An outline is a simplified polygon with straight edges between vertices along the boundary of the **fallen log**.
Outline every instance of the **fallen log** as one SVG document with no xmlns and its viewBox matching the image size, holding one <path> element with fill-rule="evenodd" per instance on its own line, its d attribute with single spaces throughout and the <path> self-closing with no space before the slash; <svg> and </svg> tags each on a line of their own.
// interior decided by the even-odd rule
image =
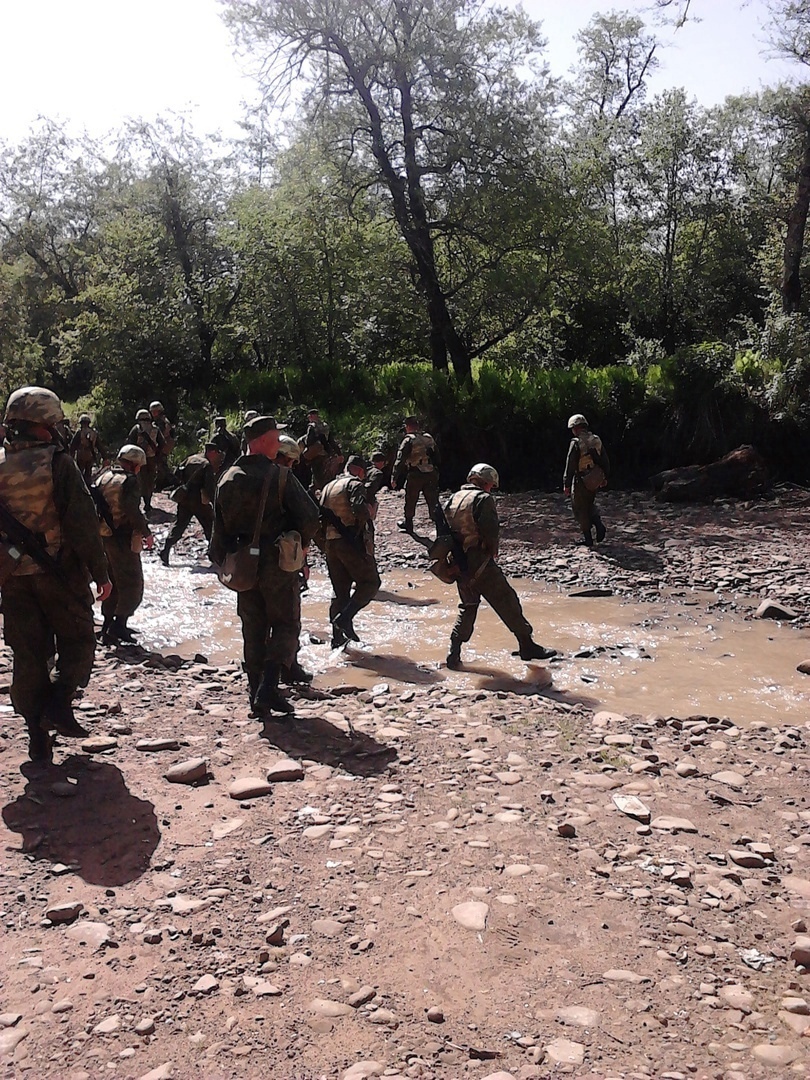
<svg viewBox="0 0 810 1080">
<path fill-rule="evenodd" d="M 650 478 L 657 500 L 671 502 L 698 502 L 727 497 L 746 499 L 762 495 L 769 485 L 769 478 L 766 463 L 753 446 L 745 445 L 732 451 L 716 462 L 701 466 L 690 466 L 662 471 Z"/>
</svg>

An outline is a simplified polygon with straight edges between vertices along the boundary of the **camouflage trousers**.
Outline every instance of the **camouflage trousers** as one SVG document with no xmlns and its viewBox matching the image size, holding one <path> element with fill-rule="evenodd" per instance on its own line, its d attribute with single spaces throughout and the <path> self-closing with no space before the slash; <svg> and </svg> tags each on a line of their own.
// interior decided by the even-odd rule
<svg viewBox="0 0 810 1080">
<path fill-rule="evenodd" d="M 93 667 L 95 648 L 95 635 L 92 594 L 86 582 L 76 580 L 70 588 L 49 573 L 10 577 L 2 587 L 4 637 L 13 654 L 11 697 L 15 710 L 28 721 L 37 723 L 47 702 L 55 695 L 60 701 L 69 702 L 78 688 L 87 685 Z M 56 662 L 53 674 L 49 670 L 49 662 L 55 654 Z"/>
<path fill-rule="evenodd" d="M 404 487 L 405 493 L 404 516 L 406 521 L 413 522 L 420 494 L 424 497 L 431 520 L 438 501 L 439 489 L 439 471 L 423 472 L 412 468 L 407 474 Z"/>
<path fill-rule="evenodd" d="M 146 463 L 141 469 L 138 475 L 139 485 L 145 508 L 148 510 L 151 506 L 151 500 L 156 487 L 157 464 L 157 459 L 154 457 L 147 457 Z"/>
<path fill-rule="evenodd" d="M 329 616 L 331 621 L 346 608 L 350 600 L 355 614 L 370 603 L 379 590 L 381 583 L 375 557 L 360 547 L 341 537 L 325 541 L 325 553 L 328 571 L 335 595 L 330 605 Z M 352 596 L 352 585 L 355 591 Z"/>
<path fill-rule="evenodd" d="M 257 587 L 237 594 L 237 611 L 242 623 L 245 669 L 248 675 L 261 677 L 266 666 L 275 664 L 290 667 L 297 653 L 301 622 L 301 606 L 298 574 L 281 571 L 275 566 L 268 566 L 261 569 Z"/>
<path fill-rule="evenodd" d="M 490 559 L 487 563 L 482 553 L 471 551 L 468 555 L 469 575 L 457 583 L 459 595 L 459 613 L 451 635 L 451 642 L 462 643 L 469 641 L 472 636 L 481 599 L 485 600 L 519 642 L 531 639 L 533 629 L 524 616 L 519 598 L 498 564 Z"/>
<path fill-rule="evenodd" d="M 212 531 L 214 517 L 213 509 L 210 505 L 199 502 L 184 505 L 178 504 L 176 519 L 165 541 L 167 547 L 172 547 L 181 539 L 193 518 L 197 519 L 203 530 L 206 539 L 210 540 Z"/>
<path fill-rule="evenodd" d="M 573 482 L 571 497 L 572 509 L 576 521 L 584 535 L 590 535 L 592 528 L 601 523 L 601 517 L 595 503 L 596 493 L 588 490 L 584 483 L 576 476 Z"/>
<path fill-rule="evenodd" d="M 110 596 L 101 603 L 102 614 L 106 620 L 115 616 L 127 618 L 133 615 L 143 600 L 144 588 L 144 579 L 140 553 L 131 551 L 131 534 L 124 534 L 104 538 L 104 546 L 112 588 Z"/>
</svg>

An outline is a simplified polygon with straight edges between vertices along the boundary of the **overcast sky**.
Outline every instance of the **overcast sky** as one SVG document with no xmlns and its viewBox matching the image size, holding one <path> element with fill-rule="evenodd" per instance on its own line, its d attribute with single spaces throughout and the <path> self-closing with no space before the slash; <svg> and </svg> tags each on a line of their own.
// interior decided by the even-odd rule
<svg viewBox="0 0 810 1080">
<path fill-rule="evenodd" d="M 0 69 L 0 136 L 13 142 L 22 138 L 38 114 L 69 121 L 74 132 L 85 128 L 93 135 L 102 135 L 130 116 L 150 119 L 169 110 L 190 112 L 197 132 L 220 130 L 233 135 L 241 101 L 254 99 L 253 83 L 241 70 L 214 0 L 3 0 L 3 59 Z M 694 0 L 693 5 L 704 18 L 677 31 L 662 29 L 661 68 L 653 84 L 654 91 L 678 84 L 704 104 L 713 104 L 732 94 L 777 82 L 791 72 L 785 63 L 766 58 L 763 30 L 764 0 Z M 576 57 L 574 36 L 595 12 L 615 9 L 645 12 L 650 0 L 633 0 L 613 5 L 592 0 L 525 0 L 524 7 L 543 23 L 549 43 L 547 56 L 554 74 L 563 75 Z"/>
</svg>

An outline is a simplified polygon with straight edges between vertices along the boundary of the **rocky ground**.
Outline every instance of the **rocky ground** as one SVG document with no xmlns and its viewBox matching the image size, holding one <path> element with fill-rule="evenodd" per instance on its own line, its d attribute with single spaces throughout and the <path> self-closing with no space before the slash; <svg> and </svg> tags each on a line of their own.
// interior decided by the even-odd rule
<svg viewBox="0 0 810 1080">
<path fill-rule="evenodd" d="M 56 766 L 44 772 L 26 764 L 21 721 L 0 697 L 0 775 L 4 840 L 0 897 L 5 946 L 0 964 L 0 1077 L 240 1080 L 257 1077 L 345 1080 L 374 1076 L 485 1080 L 555 1076 L 751 1080 L 806 1074 L 810 1066 L 804 1035 L 810 1030 L 810 812 L 806 782 L 810 727 L 737 726 L 705 703 L 705 717 L 621 716 L 534 695 L 456 690 L 448 683 L 295 694 L 296 719 L 262 725 L 248 716 L 239 666 L 213 667 L 202 657 L 159 656 L 131 648 L 104 651 L 78 709 L 93 736 L 58 749 Z M 744 506 L 664 509 L 639 496 L 611 494 L 604 501 L 610 540 L 599 553 L 578 549 L 563 501 L 550 496 L 503 496 L 504 566 L 565 589 L 606 588 L 654 603 L 662 587 L 713 604 L 753 607 L 764 595 L 789 605 L 807 621 L 810 501 L 802 492 L 781 492 L 777 500 Z M 382 567 L 424 562 L 422 554 L 390 528 L 400 502 L 386 496 L 378 527 Z M 7 691 L 10 656 L 1 652 L 0 681 Z"/>
</svg>

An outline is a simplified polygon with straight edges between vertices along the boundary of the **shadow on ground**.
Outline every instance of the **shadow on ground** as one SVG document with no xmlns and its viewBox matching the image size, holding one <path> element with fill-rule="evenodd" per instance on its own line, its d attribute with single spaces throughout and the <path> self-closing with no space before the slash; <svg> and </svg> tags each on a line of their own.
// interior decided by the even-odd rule
<svg viewBox="0 0 810 1080">
<path fill-rule="evenodd" d="M 345 652 L 352 666 L 375 672 L 382 677 L 406 683 L 423 685 L 434 684 L 445 681 L 443 674 L 434 668 L 428 668 L 403 655 L 377 655 L 347 646 Z"/>
<path fill-rule="evenodd" d="M 87 883 L 111 887 L 120 886 L 137 879 L 146 871 L 161 838 L 153 804 L 132 795 L 126 786 L 122 773 L 114 765 L 78 756 L 70 756 L 58 765 L 44 767 L 26 763 L 21 770 L 28 780 L 24 793 L 2 809 L 2 817 L 8 829 L 21 835 L 20 850 L 39 860 L 67 865 Z"/>
<path fill-rule="evenodd" d="M 308 758 L 358 776 L 370 776 L 386 772 L 388 765 L 397 758 L 396 748 L 379 742 L 371 735 L 352 729 L 347 732 L 320 717 L 286 717 L 278 721 L 266 721 L 260 736 L 289 756 L 297 759 Z"/>
</svg>

